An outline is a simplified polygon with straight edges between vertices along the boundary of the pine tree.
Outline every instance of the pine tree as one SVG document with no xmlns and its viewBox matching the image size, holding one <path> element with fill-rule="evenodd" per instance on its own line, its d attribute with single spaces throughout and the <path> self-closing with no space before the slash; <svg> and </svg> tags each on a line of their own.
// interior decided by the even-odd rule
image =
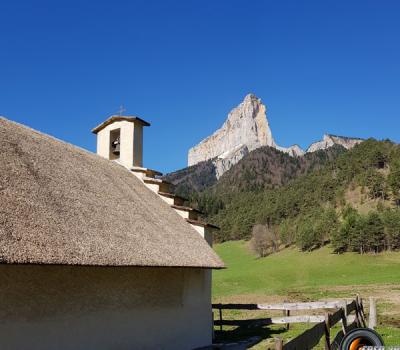
<svg viewBox="0 0 400 350">
<path fill-rule="evenodd" d="M 363 230 L 363 234 L 365 237 L 365 245 L 366 243 L 365 250 L 367 251 L 371 251 L 376 253 L 382 251 L 385 247 L 385 234 L 383 221 L 378 213 L 373 211 L 368 214 L 363 221 L 364 221 Z"/>
<path fill-rule="evenodd" d="M 383 212 L 383 221 L 385 226 L 386 248 L 392 250 L 396 250 L 400 249 L 400 209 L 390 209 Z"/>
</svg>

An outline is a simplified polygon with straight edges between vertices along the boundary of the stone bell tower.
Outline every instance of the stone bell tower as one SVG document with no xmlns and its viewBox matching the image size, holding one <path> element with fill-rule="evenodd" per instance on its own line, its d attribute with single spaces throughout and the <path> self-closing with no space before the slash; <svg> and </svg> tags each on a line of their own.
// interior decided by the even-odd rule
<svg viewBox="0 0 400 350">
<path fill-rule="evenodd" d="M 137 117 L 131 116 L 112 116 L 91 131 L 97 135 L 97 154 L 105 158 L 116 161 L 128 168 L 137 167 L 143 167 L 143 126 L 150 126 L 149 123 Z"/>
</svg>

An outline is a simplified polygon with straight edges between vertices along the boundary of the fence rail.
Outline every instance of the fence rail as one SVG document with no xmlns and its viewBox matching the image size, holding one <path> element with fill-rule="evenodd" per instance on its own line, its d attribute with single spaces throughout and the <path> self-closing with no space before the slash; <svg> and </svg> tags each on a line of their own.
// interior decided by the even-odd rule
<svg viewBox="0 0 400 350">
<path fill-rule="evenodd" d="M 215 309 L 236 310 L 287 310 L 291 311 L 302 310 L 328 309 L 336 309 L 341 307 L 346 304 L 346 300 L 340 300 L 338 301 L 309 302 L 303 303 L 290 303 L 268 304 L 214 304 L 211 306 Z"/>
<path fill-rule="evenodd" d="M 347 332 L 357 327 L 366 327 L 366 318 L 362 299 L 358 296 L 350 302 L 343 300 L 301 303 L 259 304 L 214 304 L 211 306 L 219 311 L 219 320 L 214 321 L 214 326 L 219 326 L 222 332 L 224 326 L 233 326 L 250 328 L 266 326 L 276 324 L 285 324 L 288 330 L 289 324 L 296 323 L 311 323 L 315 324 L 309 329 L 297 337 L 284 344 L 281 339 L 276 339 L 275 350 L 308 350 L 314 347 L 325 337 L 325 349 L 330 350 L 337 349 L 340 341 Z M 283 311 L 284 317 L 276 317 L 252 319 L 240 320 L 223 320 L 223 310 L 278 310 Z M 298 311 L 319 310 L 321 309 L 325 310 L 324 315 L 308 315 L 290 316 L 290 311 Z M 370 327 L 373 328 L 376 324 L 376 305 L 375 301 L 372 297 L 370 300 Z M 339 323 L 341 323 L 342 329 L 332 341 L 330 329 Z"/>
</svg>

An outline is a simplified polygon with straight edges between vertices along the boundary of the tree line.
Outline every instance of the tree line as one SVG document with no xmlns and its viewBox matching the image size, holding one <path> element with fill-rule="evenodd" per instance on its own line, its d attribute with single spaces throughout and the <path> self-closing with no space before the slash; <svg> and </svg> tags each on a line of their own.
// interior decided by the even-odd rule
<svg viewBox="0 0 400 350">
<path fill-rule="evenodd" d="M 377 252 L 388 249 L 399 249 L 400 215 L 400 147 L 389 141 L 377 141 L 370 138 L 349 151 L 340 153 L 335 159 L 329 161 L 324 165 L 277 188 L 263 187 L 238 191 L 226 191 L 218 189 L 218 183 L 211 189 L 191 194 L 191 202 L 196 204 L 200 209 L 206 212 L 206 218 L 222 228 L 216 240 L 221 241 L 235 239 L 251 239 L 253 227 L 260 224 L 275 232 L 273 236 L 285 244 L 296 244 L 303 250 L 312 250 L 330 242 L 335 251 Z M 367 209 L 359 210 L 363 203 L 349 203 L 346 193 L 352 188 L 358 188 L 362 195 L 360 201 L 366 201 Z"/>
</svg>

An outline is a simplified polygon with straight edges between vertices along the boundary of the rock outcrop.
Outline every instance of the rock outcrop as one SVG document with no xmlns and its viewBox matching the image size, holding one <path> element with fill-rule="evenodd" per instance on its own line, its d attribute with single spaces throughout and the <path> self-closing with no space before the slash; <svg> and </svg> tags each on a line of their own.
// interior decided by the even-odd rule
<svg viewBox="0 0 400 350">
<path fill-rule="evenodd" d="M 340 145 L 348 149 L 363 141 L 362 139 L 350 138 L 326 134 L 322 141 L 315 142 L 305 152 L 300 146 L 296 145 L 287 148 L 279 146 L 275 143 L 267 117 L 266 112 L 266 107 L 259 98 L 252 94 L 248 94 L 240 105 L 232 110 L 221 128 L 194 147 L 189 150 L 188 159 L 188 165 L 191 166 L 211 159 L 215 167 L 215 171 L 217 179 L 239 161 L 252 151 L 263 146 L 268 146 L 289 154 L 294 157 L 300 157 L 309 152 L 314 152 L 320 150 L 324 150 L 335 145 Z"/>
<path fill-rule="evenodd" d="M 275 148 L 285 153 L 287 153 L 291 156 L 294 157 L 298 157 L 303 156 L 306 152 L 298 145 L 296 144 L 287 148 L 278 146 Z"/>
<path fill-rule="evenodd" d="M 247 147 L 247 151 L 251 151 L 262 146 L 269 146 L 274 147 L 275 145 L 266 115 L 266 108 L 256 96 L 249 94 L 240 105 L 232 110 L 229 114 L 227 119 L 221 128 L 189 151 L 188 164 L 190 166 L 206 160 L 215 158 L 224 159 L 229 158 L 232 153 L 237 155 L 237 150 L 243 147 Z"/>
<path fill-rule="evenodd" d="M 331 147 L 335 145 L 339 145 L 342 146 L 347 149 L 351 149 L 352 148 L 356 145 L 364 141 L 362 140 L 364 139 L 356 138 L 352 138 L 346 137 L 327 134 L 325 134 L 323 138 L 323 140 L 311 144 L 307 150 L 307 154 L 309 152 L 315 152 L 319 150 L 324 150 Z"/>
<path fill-rule="evenodd" d="M 188 161 L 188 165 L 191 166 L 203 161 L 212 159 L 216 169 L 217 178 L 236 164 L 246 155 L 253 150 L 263 146 L 269 146 L 280 150 L 294 156 L 299 156 L 305 153 L 300 147 L 296 145 L 289 148 L 285 148 L 277 146 L 273 138 L 271 130 L 266 114 L 266 107 L 259 98 L 252 94 L 248 94 L 240 105 L 232 110 L 229 114 L 227 119 L 219 130 L 201 142 L 196 146 L 189 150 Z"/>
<path fill-rule="evenodd" d="M 217 180 L 228 170 L 237 163 L 250 152 L 246 145 L 239 145 L 239 146 L 230 151 L 223 154 L 214 159 L 213 162 L 215 167 L 216 174 Z"/>
</svg>

